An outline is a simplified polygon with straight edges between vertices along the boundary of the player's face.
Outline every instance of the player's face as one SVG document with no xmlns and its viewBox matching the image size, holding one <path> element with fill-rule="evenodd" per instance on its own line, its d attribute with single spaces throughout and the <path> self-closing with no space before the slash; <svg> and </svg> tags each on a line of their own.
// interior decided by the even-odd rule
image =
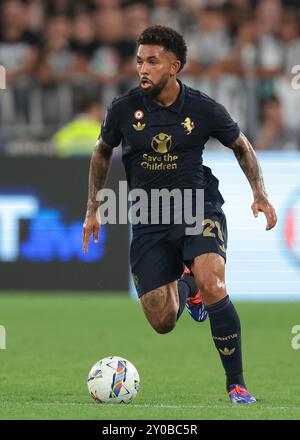
<svg viewBox="0 0 300 440">
<path fill-rule="evenodd" d="M 140 80 L 140 86 L 143 94 L 153 98 L 159 95 L 166 86 L 169 80 L 178 72 L 180 65 L 180 61 L 178 61 L 173 53 L 165 50 L 162 46 L 156 45 L 140 45 L 137 52 L 137 68 Z"/>
</svg>

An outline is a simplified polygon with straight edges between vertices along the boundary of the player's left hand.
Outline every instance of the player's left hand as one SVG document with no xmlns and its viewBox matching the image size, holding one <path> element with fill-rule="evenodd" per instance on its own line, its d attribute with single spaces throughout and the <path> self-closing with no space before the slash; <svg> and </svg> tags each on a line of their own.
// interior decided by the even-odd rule
<svg viewBox="0 0 300 440">
<path fill-rule="evenodd" d="M 258 217 L 259 212 L 263 212 L 266 216 L 267 222 L 266 230 L 268 230 L 273 229 L 277 222 L 277 216 L 274 208 L 265 196 L 263 196 L 255 198 L 251 208 L 255 217 Z"/>
</svg>

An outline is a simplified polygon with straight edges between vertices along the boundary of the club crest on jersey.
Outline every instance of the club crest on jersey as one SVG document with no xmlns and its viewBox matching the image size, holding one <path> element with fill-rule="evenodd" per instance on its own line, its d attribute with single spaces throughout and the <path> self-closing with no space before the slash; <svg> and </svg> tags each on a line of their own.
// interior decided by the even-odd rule
<svg viewBox="0 0 300 440">
<path fill-rule="evenodd" d="M 184 128 L 187 135 L 191 134 L 192 130 L 193 130 L 195 125 L 194 126 L 194 122 L 193 122 L 190 117 L 186 117 L 184 121 L 184 122 L 181 123 L 181 124 Z"/>
<path fill-rule="evenodd" d="M 135 119 L 139 120 L 143 119 L 144 115 L 143 111 L 141 110 L 136 110 L 134 114 Z"/>
<path fill-rule="evenodd" d="M 158 134 L 152 138 L 151 145 L 151 146 L 155 152 L 163 154 L 169 152 L 172 144 L 172 136 L 169 135 L 164 133 L 160 133 Z"/>
<path fill-rule="evenodd" d="M 141 122 L 136 123 L 138 124 L 133 124 L 133 128 L 137 131 L 141 131 L 145 128 L 146 124 L 144 123 L 145 124 L 141 124 Z"/>
</svg>

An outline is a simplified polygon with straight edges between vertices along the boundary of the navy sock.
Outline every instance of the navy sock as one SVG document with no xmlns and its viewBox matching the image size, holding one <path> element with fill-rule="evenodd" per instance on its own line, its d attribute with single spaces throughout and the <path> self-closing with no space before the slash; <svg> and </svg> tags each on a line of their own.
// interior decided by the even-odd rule
<svg viewBox="0 0 300 440">
<path fill-rule="evenodd" d="M 182 313 L 185 307 L 186 301 L 187 296 L 190 296 L 192 292 L 189 284 L 186 280 L 180 279 L 179 279 L 177 284 L 179 297 L 179 308 L 177 316 L 177 320 L 178 320 Z"/>
<path fill-rule="evenodd" d="M 239 317 L 227 294 L 225 298 L 214 304 L 205 307 L 209 315 L 212 336 L 216 347 L 219 353 L 227 378 L 226 385 L 227 391 L 229 391 L 229 386 L 233 384 L 239 384 L 245 386 L 243 375 L 242 359 L 241 340 L 241 330 Z"/>
</svg>

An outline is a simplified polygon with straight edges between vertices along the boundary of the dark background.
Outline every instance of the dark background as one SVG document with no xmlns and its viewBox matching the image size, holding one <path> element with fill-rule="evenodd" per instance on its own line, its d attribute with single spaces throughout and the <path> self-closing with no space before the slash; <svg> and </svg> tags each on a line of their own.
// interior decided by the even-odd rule
<svg viewBox="0 0 300 440">
<path fill-rule="evenodd" d="M 0 262 L 0 289 L 12 289 L 99 290 L 128 291 L 128 225 L 105 225 L 107 237 L 104 245 L 105 257 L 95 262 L 83 262 L 74 257 L 71 261 L 65 262 L 55 258 L 51 262 L 27 261 L 19 258 L 16 262 Z M 84 221 L 87 198 L 89 158 L 73 158 L 63 159 L 30 157 L 32 158 L 2 158 L 0 164 L 0 194 L 11 192 L 18 194 L 35 193 L 39 197 L 41 208 L 58 209 L 63 215 L 63 220 L 66 225 L 76 221 Z M 115 161 L 111 168 L 107 187 L 118 190 L 119 180 L 124 180 L 123 167 L 121 163 Z M 28 240 L 28 220 L 21 220 L 20 243 Z M 90 246 L 97 246 L 91 242 Z"/>
</svg>

